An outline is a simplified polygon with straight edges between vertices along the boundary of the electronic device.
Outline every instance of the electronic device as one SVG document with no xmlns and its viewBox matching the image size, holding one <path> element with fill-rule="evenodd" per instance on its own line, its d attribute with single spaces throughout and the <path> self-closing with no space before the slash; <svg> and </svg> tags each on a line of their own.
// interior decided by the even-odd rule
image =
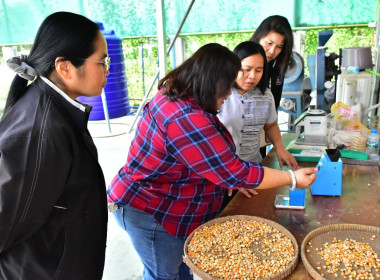
<svg viewBox="0 0 380 280">
<path fill-rule="evenodd" d="M 290 199 L 289 195 L 287 195 L 277 194 L 274 202 L 274 206 L 279 209 L 305 209 L 305 205 L 290 205 Z"/>
<path fill-rule="evenodd" d="M 322 146 L 326 146 L 326 133 L 327 125 L 326 112 L 322 110 L 318 109 L 310 109 L 303 113 L 295 122 L 297 139 L 296 140 L 296 144 L 303 145 Z"/>
</svg>

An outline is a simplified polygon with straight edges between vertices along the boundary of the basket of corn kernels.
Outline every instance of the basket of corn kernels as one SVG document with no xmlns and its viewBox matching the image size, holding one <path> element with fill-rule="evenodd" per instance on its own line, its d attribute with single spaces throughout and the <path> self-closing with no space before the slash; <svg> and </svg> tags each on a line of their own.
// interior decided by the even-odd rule
<svg viewBox="0 0 380 280">
<path fill-rule="evenodd" d="M 187 239 L 184 247 L 185 261 L 194 274 L 194 279 L 278 279 L 282 279 L 291 274 L 297 264 L 299 251 L 297 243 L 293 235 L 286 229 L 282 226 L 270 220 L 252 216 L 237 215 L 219 218 L 210 221 L 197 228 Z"/>
<path fill-rule="evenodd" d="M 301 247 L 301 255 L 302 261 L 306 269 L 313 278 L 319 280 L 328 279 L 362 279 L 369 280 L 380 279 L 380 228 L 370 226 L 354 224 L 333 224 L 315 229 L 308 234 L 303 241 Z"/>
</svg>

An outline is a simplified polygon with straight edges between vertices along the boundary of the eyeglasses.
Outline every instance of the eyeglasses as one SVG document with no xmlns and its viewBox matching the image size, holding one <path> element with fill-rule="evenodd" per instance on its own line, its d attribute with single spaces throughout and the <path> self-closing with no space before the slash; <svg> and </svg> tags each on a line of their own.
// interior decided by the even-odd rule
<svg viewBox="0 0 380 280">
<path fill-rule="evenodd" d="M 86 59 L 78 58 L 78 59 L 86 61 L 88 61 L 96 63 L 101 64 L 106 67 L 107 72 L 109 71 L 111 58 L 107 55 L 104 60 L 105 61 L 98 61 Z"/>
</svg>

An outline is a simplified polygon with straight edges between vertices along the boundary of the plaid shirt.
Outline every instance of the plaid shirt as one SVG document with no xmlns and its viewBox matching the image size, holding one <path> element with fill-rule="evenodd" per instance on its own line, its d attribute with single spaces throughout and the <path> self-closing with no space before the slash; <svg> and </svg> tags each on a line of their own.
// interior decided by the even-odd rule
<svg viewBox="0 0 380 280">
<path fill-rule="evenodd" d="M 264 173 L 262 165 L 258 163 L 240 160 L 235 154 L 235 148 L 231 135 L 215 115 L 205 112 L 191 97 L 186 100 L 169 101 L 160 91 L 145 107 L 134 139 L 131 144 L 126 165 L 120 170 L 111 183 L 108 189 L 108 201 L 121 205 L 126 204 L 152 215 L 165 229 L 168 233 L 184 239 L 200 225 L 214 218 L 218 215 L 221 204 L 226 188 L 234 189 L 239 188 L 255 188 L 261 183 Z"/>
</svg>

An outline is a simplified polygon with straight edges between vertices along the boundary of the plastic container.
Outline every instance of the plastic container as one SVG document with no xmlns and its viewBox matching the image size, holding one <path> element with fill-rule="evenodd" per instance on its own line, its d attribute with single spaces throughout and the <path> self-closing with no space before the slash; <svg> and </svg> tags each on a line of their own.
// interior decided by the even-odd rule
<svg viewBox="0 0 380 280">
<path fill-rule="evenodd" d="M 115 118 L 127 115 L 130 111 L 126 77 L 122 44 L 122 39 L 116 35 L 113 30 L 105 30 L 101 22 L 97 22 L 100 29 L 106 40 L 108 49 L 108 53 L 111 58 L 111 62 L 108 76 L 107 77 L 107 83 L 104 89 L 104 93 L 106 98 L 109 118 Z M 78 97 L 78 101 L 91 105 L 93 107 L 88 120 L 104 120 L 105 116 L 101 96 L 93 97 L 86 97 L 82 96 Z"/>
<path fill-rule="evenodd" d="M 305 189 L 296 189 L 294 190 L 289 190 L 290 204 L 290 205 L 295 206 L 305 206 Z"/>
<path fill-rule="evenodd" d="M 371 154 L 378 155 L 379 153 L 379 134 L 377 133 L 377 129 L 371 129 L 371 133 L 367 136 L 366 147 L 366 153 L 369 155 L 373 155 Z"/>
<path fill-rule="evenodd" d="M 330 149 L 334 149 L 338 146 L 337 145 L 334 139 L 335 137 L 336 125 L 336 121 L 335 121 L 333 116 L 332 113 L 328 113 L 330 114 L 326 115 L 327 123 L 327 130 L 326 128 L 327 134 L 327 147 Z"/>
<path fill-rule="evenodd" d="M 351 139 L 350 145 L 350 149 L 354 151 L 356 151 L 365 152 L 366 148 L 366 138 L 362 136 L 353 136 Z"/>
<path fill-rule="evenodd" d="M 366 137 L 365 137 L 359 132 L 354 132 L 354 134 L 351 139 L 350 142 L 350 150 L 358 151 L 363 152 L 367 151 L 366 150 Z"/>
</svg>

